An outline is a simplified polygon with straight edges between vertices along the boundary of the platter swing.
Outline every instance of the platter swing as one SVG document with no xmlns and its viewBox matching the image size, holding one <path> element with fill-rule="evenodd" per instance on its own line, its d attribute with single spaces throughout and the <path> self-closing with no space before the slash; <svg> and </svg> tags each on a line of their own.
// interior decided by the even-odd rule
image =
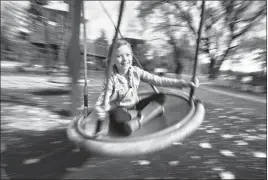
<svg viewBox="0 0 268 180">
<path fill-rule="evenodd" d="M 84 107 L 84 111 L 72 120 L 67 129 L 68 138 L 75 144 L 93 154 L 105 156 L 122 157 L 127 157 L 148 154 L 169 148 L 174 142 L 182 141 L 194 132 L 201 124 L 205 115 L 205 109 L 202 102 L 194 97 L 194 93 L 195 89 L 191 88 L 189 94 L 187 94 L 183 91 L 179 90 L 173 90 L 164 88 L 160 90 L 151 85 L 154 91 L 141 91 L 138 93 L 140 98 L 146 97 L 155 92 L 158 93 L 164 93 L 167 98 L 164 104 L 165 112 L 149 121 L 146 122 L 130 135 L 126 136 L 119 133 L 113 126 L 109 120 L 109 116 L 102 124 L 105 132 L 107 133 L 99 135 L 99 121 L 96 116 L 91 115 L 93 108 L 88 108 L 87 91 L 87 75 L 85 69 Z M 110 50 L 109 48 L 107 71 L 106 76 L 109 77 L 111 58 L 114 49 L 113 45 L 117 38 L 118 33 L 120 33 L 119 29 L 124 6 L 124 1 L 121 1 L 119 17 L 118 22 L 112 44 Z M 202 2 L 202 8 L 201 17 L 196 44 L 195 60 L 192 81 L 195 80 L 197 65 L 198 50 L 201 33 L 205 2 L 204 0 Z M 86 127 L 91 127 L 96 130 L 93 134 L 89 134 Z M 85 44 L 84 60 L 86 68 L 86 42 Z M 133 55 L 134 59 L 138 62 L 139 66 L 142 68 L 135 55 Z M 86 40 L 85 27 L 85 23 L 84 26 L 84 37 Z M 84 13 L 84 7 L 82 6 L 83 15 Z"/>
</svg>

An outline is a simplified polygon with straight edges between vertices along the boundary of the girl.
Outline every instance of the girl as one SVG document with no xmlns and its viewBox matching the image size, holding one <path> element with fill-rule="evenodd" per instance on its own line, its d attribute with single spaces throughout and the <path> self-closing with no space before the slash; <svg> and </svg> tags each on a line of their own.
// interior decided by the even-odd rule
<svg viewBox="0 0 268 180">
<path fill-rule="evenodd" d="M 117 130 L 129 134 L 138 129 L 141 125 L 160 114 L 164 111 L 163 105 L 165 101 L 165 95 L 161 93 L 156 93 L 146 98 L 140 100 L 138 96 L 138 88 L 141 81 L 154 85 L 159 86 L 180 87 L 178 88 L 187 87 L 198 87 L 198 79 L 196 84 L 182 80 L 157 76 L 135 66 L 132 66 L 133 57 L 132 53 L 132 49 L 129 43 L 124 40 L 118 40 L 115 44 L 115 56 L 113 60 L 112 71 L 113 71 L 107 82 L 108 83 L 106 91 L 108 97 L 104 103 L 104 99 L 106 83 L 105 81 L 100 95 L 96 103 L 95 109 L 99 119 L 103 121 L 106 116 L 107 112 L 109 112 L 109 117 L 112 124 L 115 125 Z"/>
</svg>

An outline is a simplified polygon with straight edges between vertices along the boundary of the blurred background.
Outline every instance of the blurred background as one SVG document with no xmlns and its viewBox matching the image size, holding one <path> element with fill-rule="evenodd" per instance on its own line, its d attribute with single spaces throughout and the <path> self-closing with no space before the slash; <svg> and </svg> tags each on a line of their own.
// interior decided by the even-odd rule
<svg viewBox="0 0 268 180">
<path fill-rule="evenodd" d="M 266 2 L 261 1 L 249 2 L 231 1 L 224 2 L 217 1 L 206 3 L 206 9 L 199 58 L 199 67 L 198 72 L 214 79 L 220 75 L 234 77 L 238 79 L 249 76 L 253 78 L 265 76 L 266 70 Z M 192 73 L 198 24 L 200 19 L 200 2 L 136 2 L 127 2 L 120 31 L 131 43 L 144 67 L 149 70 L 159 67 L 166 68 L 169 72 L 184 73 Z M 68 34 L 71 27 L 69 7 L 65 1 L 2 1 L 1 22 L 1 60 L 20 62 L 29 65 L 40 65 L 48 71 L 65 65 L 63 49 L 67 46 Z M 89 68 L 101 69 L 105 66 L 104 62 L 107 54 L 107 49 L 111 42 L 114 32 L 114 26 L 98 1 L 85 1 L 86 15 L 88 59 Z M 117 23 L 119 2 L 112 2 L 101 2 L 113 21 Z M 81 50 L 83 52 L 83 28 L 81 23 Z"/>
<path fill-rule="evenodd" d="M 69 81 L 66 54 L 72 32 L 71 14 L 72 10 L 70 0 L 61 1 L 31 0 L 29 1 L 1 1 L 1 125 L 1 144 L 9 146 L 20 148 L 20 156 L 14 151 L 7 152 L 3 167 L 9 167 L 7 174 L 13 178 L 29 177 L 36 178 L 41 175 L 42 165 L 35 173 L 30 171 L 32 166 L 22 167 L 18 164 L 35 164 L 40 161 L 41 155 L 32 155 L 36 149 L 28 149 L 40 140 L 44 147 L 38 146 L 41 154 L 47 154 L 46 147 L 53 151 L 64 144 L 72 149 L 73 147 L 68 140 L 63 138 L 64 130 L 72 118 L 68 112 L 69 105 L 72 103 L 69 96 L 71 91 Z M 249 126 L 266 128 L 267 58 L 267 1 L 245 1 L 227 0 L 225 1 L 207 1 L 206 3 L 202 33 L 199 49 L 197 75 L 202 85 L 213 90 L 201 90 L 197 92 L 197 96 L 206 103 L 208 110 L 207 119 L 220 119 L 214 109 L 237 108 L 237 112 L 233 112 L 233 117 L 238 117 L 238 113 L 244 113 L 244 118 L 264 120 Z M 126 1 L 120 30 L 124 37 L 131 43 L 134 53 L 144 68 L 153 73 L 171 77 L 192 78 L 197 34 L 201 11 L 201 1 Z M 111 20 L 117 24 L 120 1 L 85 1 L 85 18 L 81 16 L 80 33 L 80 45 L 82 61 L 84 52 L 83 26 L 82 21 L 86 23 L 87 68 L 89 81 L 89 105 L 94 104 L 103 80 L 108 52 L 115 30 Z M 79 97 L 81 103 L 82 99 L 84 65 L 81 61 L 80 72 L 80 83 L 81 91 Z M 266 157 L 266 142 L 263 141 L 257 145 L 262 153 L 261 157 Z M 38 140 L 28 140 L 33 130 Z M 222 94 L 216 94 L 216 89 L 231 97 L 225 99 Z M 61 177 L 55 172 L 46 177 L 56 178 Z M 140 176 L 129 173 L 122 178 L 130 177 L 136 178 Z M 267 172 L 259 169 L 258 173 L 263 177 Z M 61 129 L 60 134 L 52 135 L 55 129 Z M 83 160 L 88 156 L 80 152 L 79 157 Z M 213 175 L 205 173 L 204 177 L 213 178 Z M 63 150 L 59 150 L 60 154 L 59 160 L 66 158 L 61 156 Z M 246 177 L 241 169 L 235 172 L 242 172 L 240 177 Z M 21 158 L 19 163 L 12 157 Z M 73 159 L 79 159 L 76 155 L 72 155 Z M 258 177 L 254 171 L 252 178 Z M 174 175 L 175 179 L 182 176 Z M 265 162 L 260 167 L 265 168 Z M 82 103 L 77 108 L 82 108 Z M 169 156 L 164 156 L 165 161 Z M 101 177 L 100 173 L 95 177 Z M 47 138 L 48 133 L 52 136 Z M 238 94 L 240 99 L 236 100 Z M 31 155 L 24 157 L 27 153 Z M 182 177 L 187 177 L 187 173 Z"/>
</svg>

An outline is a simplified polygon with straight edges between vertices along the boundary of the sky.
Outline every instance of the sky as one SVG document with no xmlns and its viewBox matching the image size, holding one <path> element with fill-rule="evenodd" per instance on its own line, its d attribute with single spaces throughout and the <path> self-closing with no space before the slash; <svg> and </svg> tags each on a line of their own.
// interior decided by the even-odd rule
<svg viewBox="0 0 268 180">
<path fill-rule="evenodd" d="M 101 6 L 99 1 L 87 1 L 85 2 L 86 12 L 86 18 L 90 21 L 87 26 L 88 32 L 88 36 L 90 39 L 94 39 L 100 35 L 100 30 L 103 29 L 106 31 L 109 41 L 113 38 L 115 32 L 114 27 L 108 16 L 105 13 Z M 135 18 L 136 14 L 135 9 L 139 3 L 138 1 L 125 1 L 125 5 L 124 12 L 122 17 L 122 21 L 120 30 L 124 36 L 127 36 L 126 32 L 129 22 Z M 102 1 L 102 3 L 105 8 L 108 12 L 115 25 L 117 24 L 119 11 L 120 3 L 120 1 Z"/>
</svg>

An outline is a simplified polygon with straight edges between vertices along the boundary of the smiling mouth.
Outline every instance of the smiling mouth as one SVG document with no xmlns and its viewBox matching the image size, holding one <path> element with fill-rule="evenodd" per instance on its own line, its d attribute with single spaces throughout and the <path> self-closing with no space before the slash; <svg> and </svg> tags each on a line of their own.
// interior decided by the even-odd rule
<svg viewBox="0 0 268 180">
<path fill-rule="evenodd" d="M 121 63 L 122 66 L 125 66 L 131 64 L 129 63 Z"/>
</svg>

